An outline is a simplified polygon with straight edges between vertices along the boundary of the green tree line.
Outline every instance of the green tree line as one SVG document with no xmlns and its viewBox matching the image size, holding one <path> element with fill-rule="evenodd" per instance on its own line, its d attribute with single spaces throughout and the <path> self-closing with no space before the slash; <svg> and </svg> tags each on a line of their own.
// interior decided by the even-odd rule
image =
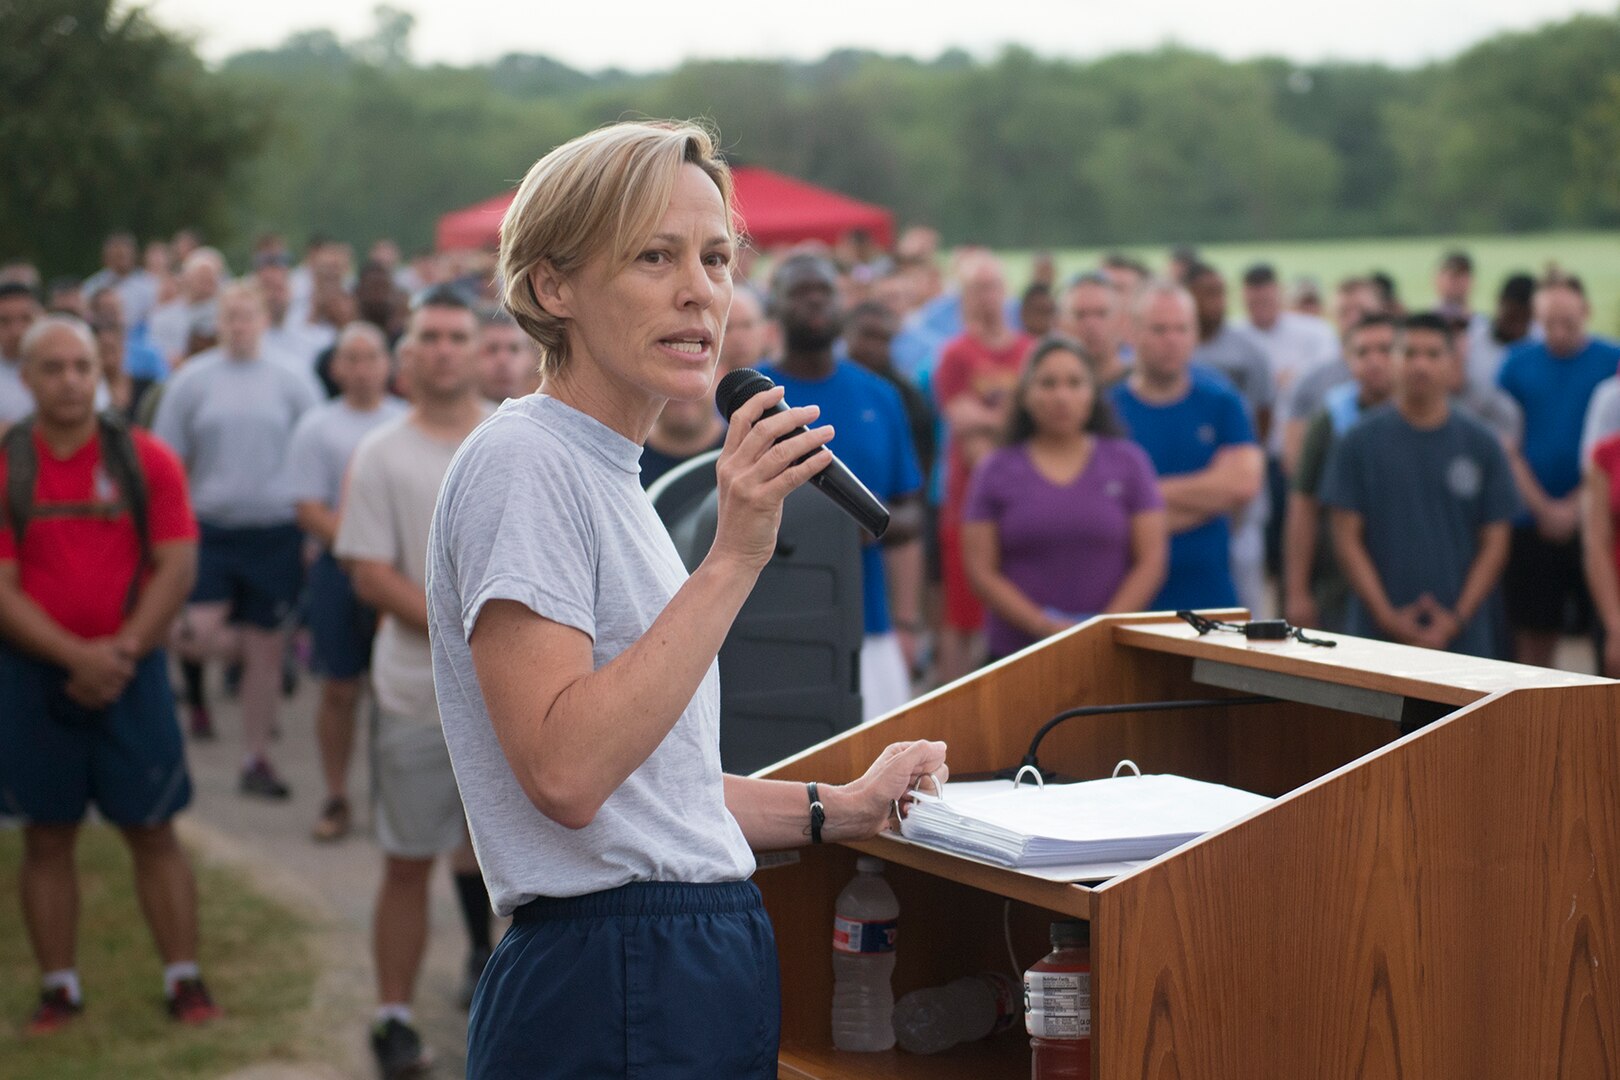
<svg viewBox="0 0 1620 1080">
<path fill-rule="evenodd" d="M 0 151 L 19 165 L 0 170 L 0 249 L 45 257 L 34 222 L 75 223 L 50 241 L 81 259 L 93 235 L 118 223 L 152 234 L 197 221 L 237 241 L 270 229 L 299 240 L 315 230 L 363 241 L 389 235 L 409 248 L 428 246 L 437 215 L 511 186 L 538 155 L 570 136 L 619 117 L 703 117 L 718 128 L 733 161 L 770 166 L 893 208 L 903 222 L 934 224 L 952 241 L 1051 246 L 1616 227 L 1620 218 L 1620 10 L 1496 36 L 1445 60 L 1410 69 L 1363 63 L 1297 64 L 1273 57 L 1237 62 L 1177 46 L 1086 61 L 1045 57 L 1015 46 L 983 61 L 956 49 L 929 60 L 846 50 L 809 63 L 761 60 L 695 61 L 656 75 L 578 71 L 544 56 L 515 54 L 470 67 L 418 64 L 411 55 L 412 16 L 379 6 L 372 34 L 354 41 L 317 29 L 204 69 L 189 44 L 109 0 L 0 0 L 0 52 Z M 132 50 L 145 66 L 135 73 L 109 60 Z"/>
</svg>

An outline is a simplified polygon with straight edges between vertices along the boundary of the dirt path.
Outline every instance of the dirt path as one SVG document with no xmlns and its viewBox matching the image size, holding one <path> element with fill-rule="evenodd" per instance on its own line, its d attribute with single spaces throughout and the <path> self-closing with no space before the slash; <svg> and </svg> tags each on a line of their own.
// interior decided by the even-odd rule
<svg viewBox="0 0 1620 1080">
<path fill-rule="evenodd" d="M 241 749 L 235 703 L 211 692 L 219 738 L 211 742 L 188 741 L 188 757 L 197 794 L 181 823 L 182 833 L 201 856 L 247 870 L 259 887 L 310 917 L 317 927 L 314 948 L 320 968 L 299 1061 L 266 1063 L 234 1074 L 231 1080 L 369 1080 L 377 1075 L 366 1037 L 375 1002 L 370 940 L 372 903 L 381 874 L 381 855 L 369 835 L 364 722 L 352 774 L 351 797 L 360 813 L 357 832 L 338 844 L 318 845 L 308 837 L 324 795 L 314 740 L 315 691 L 307 678 L 282 710 L 282 735 L 272 750 L 276 766 L 292 787 L 293 797 L 284 803 L 244 797 L 236 789 Z M 435 1056 L 434 1078 L 460 1080 L 465 1070 L 465 1015 L 457 1005 L 467 944 L 446 866 L 434 872 L 429 948 L 414 1002 L 419 1028 Z"/>
</svg>

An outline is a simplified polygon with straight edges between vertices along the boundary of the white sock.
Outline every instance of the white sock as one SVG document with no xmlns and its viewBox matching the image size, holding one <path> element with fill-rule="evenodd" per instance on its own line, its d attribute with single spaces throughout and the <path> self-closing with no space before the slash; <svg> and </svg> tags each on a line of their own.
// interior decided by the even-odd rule
<svg viewBox="0 0 1620 1080">
<path fill-rule="evenodd" d="M 407 1025 L 413 1025 L 413 1012 L 410 1004 L 400 1003 L 389 1003 L 378 1006 L 375 1019 L 377 1024 L 382 1025 L 393 1019 Z"/>
<path fill-rule="evenodd" d="M 166 997 L 174 997 L 177 983 L 182 980 L 198 978 L 200 974 L 198 964 L 194 961 L 170 964 L 165 967 L 163 973 L 164 984 Z"/>
<path fill-rule="evenodd" d="M 42 989 L 47 992 L 61 988 L 66 988 L 70 1000 L 75 1004 L 82 1003 L 82 992 L 78 974 L 75 968 L 68 968 L 45 973 L 41 980 Z"/>
</svg>

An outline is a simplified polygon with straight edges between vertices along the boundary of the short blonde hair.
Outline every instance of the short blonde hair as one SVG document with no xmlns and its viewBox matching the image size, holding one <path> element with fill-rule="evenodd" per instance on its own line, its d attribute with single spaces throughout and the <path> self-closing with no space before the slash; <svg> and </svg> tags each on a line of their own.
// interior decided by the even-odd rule
<svg viewBox="0 0 1620 1080">
<path fill-rule="evenodd" d="M 499 269 L 505 308 L 539 348 L 541 377 L 556 375 L 570 359 L 566 320 L 545 311 L 534 292 L 531 275 L 544 264 L 566 278 L 599 253 L 627 263 L 658 224 L 672 196 L 681 166 L 694 164 L 713 180 L 721 195 L 729 231 L 734 233 L 732 178 L 710 132 L 694 123 L 640 121 L 610 124 L 553 149 L 530 168 L 500 225 Z"/>
</svg>

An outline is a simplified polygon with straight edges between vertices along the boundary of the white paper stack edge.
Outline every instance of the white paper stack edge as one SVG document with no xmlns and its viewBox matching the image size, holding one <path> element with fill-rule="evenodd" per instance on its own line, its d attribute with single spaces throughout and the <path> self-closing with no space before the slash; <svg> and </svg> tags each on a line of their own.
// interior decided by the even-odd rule
<svg viewBox="0 0 1620 1080">
<path fill-rule="evenodd" d="M 1272 800 L 1245 791 L 1173 775 L 1152 774 L 1040 787 L 1028 783 L 1015 789 L 1011 782 L 947 785 L 943 798 L 919 792 L 900 828 L 906 839 L 1010 867 L 1035 867 L 1150 859 L 1266 806 Z"/>
</svg>

